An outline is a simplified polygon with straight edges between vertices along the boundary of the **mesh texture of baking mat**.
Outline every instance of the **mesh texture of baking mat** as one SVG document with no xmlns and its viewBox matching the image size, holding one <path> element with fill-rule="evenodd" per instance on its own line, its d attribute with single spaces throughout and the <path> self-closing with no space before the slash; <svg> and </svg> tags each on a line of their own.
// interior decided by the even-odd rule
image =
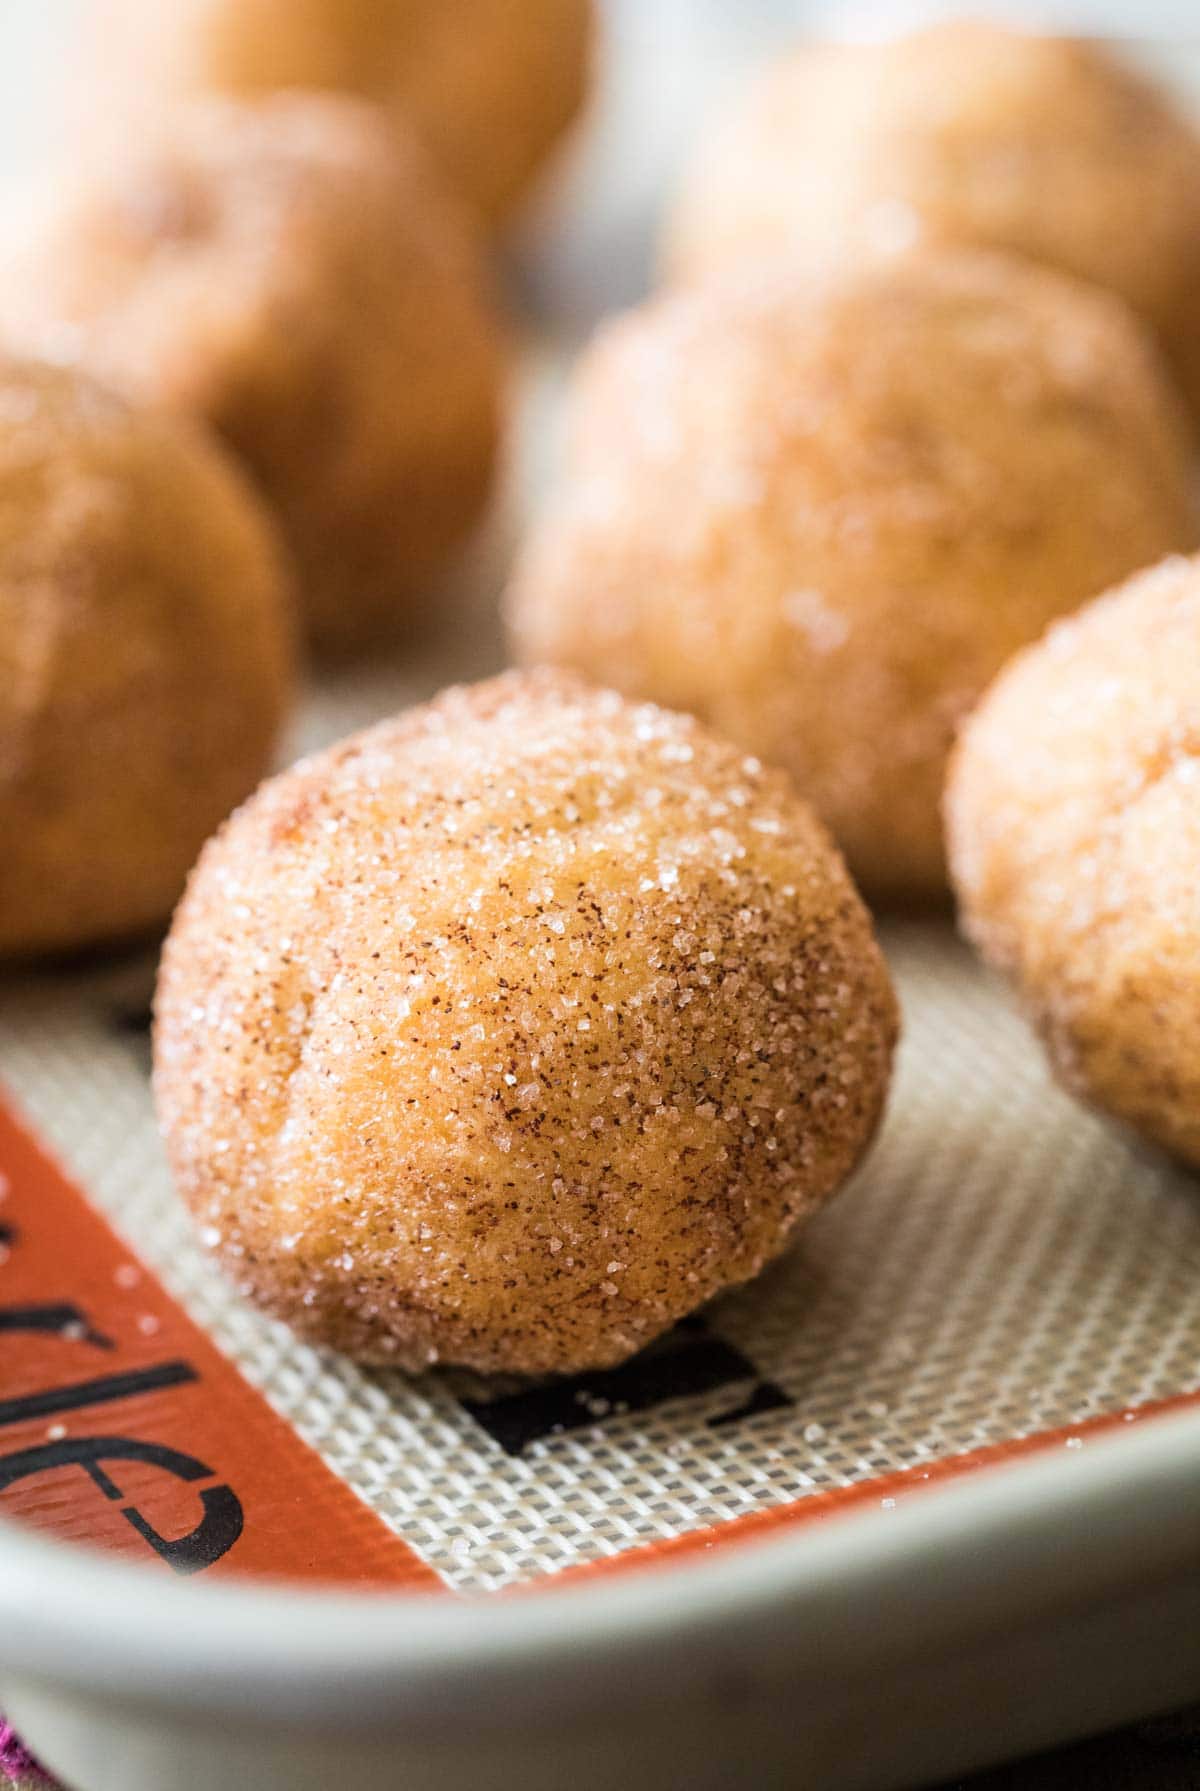
<svg viewBox="0 0 1200 1791">
<path fill-rule="evenodd" d="M 904 1004 L 905 1036 L 889 1116 L 875 1152 L 853 1184 L 760 1282 L 726 1298 L 625 1370 L 536 1388 L 452 1376 L 369 1374 L 305 1346 L 238 1300 L 196 1243 L 166 1174 L 150 1104 L 146 1018 L 153 963 L 147 958 L 81 973 L 47 973 L 6 983 L 0 1003 L 0 1083 L 131 1244 L 297 1430 L 456 1589 L 491 1590 L 982 1446 L 1017 1439 L 1200 1387 L 1200 1192 L 1190 1180 L 1079 1109 L 1050 1083 L 1027 1027 L 942 922 L 893 924 L 884 934 Z M 350 718 L 335 707 L 313 723 L 320 734 Z"/>
</svg>

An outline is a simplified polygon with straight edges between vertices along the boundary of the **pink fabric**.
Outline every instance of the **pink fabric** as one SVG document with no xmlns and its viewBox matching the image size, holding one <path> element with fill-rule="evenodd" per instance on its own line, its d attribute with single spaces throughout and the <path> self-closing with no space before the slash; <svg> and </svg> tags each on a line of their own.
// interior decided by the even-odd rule
<svg viewBox="0 0 1200 1791">
<path fill-rule="evenodd" d="M 10 1784 L 15 1785 L 33 1780 L 42 1783 L 49 1783 L 8 1723 L 0 1716 L 0 1776 Z"/>
</svg>

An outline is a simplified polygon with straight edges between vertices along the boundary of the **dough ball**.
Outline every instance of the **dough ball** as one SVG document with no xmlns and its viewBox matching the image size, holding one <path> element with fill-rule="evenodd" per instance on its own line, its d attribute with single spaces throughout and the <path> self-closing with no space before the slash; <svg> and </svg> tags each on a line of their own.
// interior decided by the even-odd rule
<svg viewBox="0 0 1200 1791">
<path fill-rule="evenodd" d="M 465 201 L 488 223 L 502 222 L 518 205 L 582 105 L 588 78 L 593 20 L 590 0 L 92 0 L 80 75 L 85 83 L 83 109 L 103 130 L 162 113 L 191 93 L 211 91 L 249 98 L 289 87 L 344 91 L 377 103 L 403 127 L 413 126 Z"/>
<path fill-rule="evenodd" d="M 1145 563 L 1196 543 L 1187 432 L 1149 344 L 1120 302 L 1050 271 L 983 252 L 932 251 L 816 284 L 780 264 L 668 299 L 605 330 L 577 376 L 572 463 L 563 491 L 519 563 L 508 607 L 522 657 L 564 663 L 633 694 L 694 711 L 751 750 L 790 769 L 838 838 L 857 877 L 879 898 L 927 898 L 945 893 L 939 808 L 944 767 L 957 723 L 1005 659 L 1053 619 Z"/>
<path fill-rule="evenodd" d="M 166 920 L 203 841 L 267 770 L 292 691 L 291 596 L 273 529 L 241 475 L 214 445 L 182 422 L 137 413 L 92 382 L 64 370 L 8 360 L 0 369 L 0 957 L 69 949 L 130 935 Z"/>
<path fill-rule="evenodd" d="M 240 454 L 278 514 L 298 567 L 308 631 L 319 650 L 357 651 L 397 632 L 430 597 L 430 582 L 482 511 L 490 486 L 498 435 L 502 355 L 471 233 L 414 143 L 403 145 L 369 107 L 347 99 L 290 94 L 251 104 L 209 100 L 179 114 L 168 143 L 133 143 L 116 171 L 100 165 L 44 213 L 13 256 L 0 289 L 0 324 L 19 345 L 82 365 L 142 402 L 203 418 Z"/>
<path fill-rule="evenodd" d="M 670 226 L 666 260 L 674 274 L 691 277 L 741 263 L 750 255 L 786 250 L 817 269 L 925 241 L 991 247 L 1020 253 L 1113 290 L 1127 300 L 1157 332 L 1195 408 L 1200 407 L 1200 138 L 1166 93 L 1097 44 L 1024 34 L 981 22 L 942 23 L 886 45 L 808 47 L 786 57 L 755 82 L 702 145 Z"/>
<path fill-rule="evenodd" d="M 958 751 L 946 801 L 952 865 L 966 929 L 988 959 L 1013 978 L 1066 1085 L 1190 1162 L 1200 1166 L 1200 599 L 1200 561 L 1175 557 L 1058 624 L 1005 669 L 969 723 Z"/>
<path fill-rule="evenodd" d="M 265 786 L 204 851 L 166 948 L 157 999 L 155 1091 L 181 1194 L 245 1291 L 309 1336 L 367 1361 L 532 1372 L 576 1370 L 620 1361 L 722 1289 L 751 1278 L 856 1165 L 881 1114 L 896 1026 L 894 996 L 868 918 L 827 835 L 787 781 L 687 719 L 544 671 L 459 689 L 313 757 Z"/>
</svg>

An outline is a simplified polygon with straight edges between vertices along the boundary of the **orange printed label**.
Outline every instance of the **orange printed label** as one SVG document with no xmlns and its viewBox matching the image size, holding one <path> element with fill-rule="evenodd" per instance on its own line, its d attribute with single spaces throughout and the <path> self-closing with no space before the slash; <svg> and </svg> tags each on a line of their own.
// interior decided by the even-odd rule
<svg viewBox="0 0 1200 1791">
<path fill-rule="evenodd" d="M 0 1513 L 57 1536 L 165 1565 L 179 1574 L 256 1575 L 332 1584 L 424 1591 L 445 1589 L 437 1575 L 321 1461 L 178 1306 L 36 1142 L 0 1104 Z"/>
</svg>

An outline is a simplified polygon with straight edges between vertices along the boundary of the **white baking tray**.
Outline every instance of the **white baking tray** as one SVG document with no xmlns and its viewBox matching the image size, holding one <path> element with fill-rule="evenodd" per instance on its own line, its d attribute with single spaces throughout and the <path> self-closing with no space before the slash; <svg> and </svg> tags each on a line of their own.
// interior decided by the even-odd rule
<svg viewBox="0 0 1200 1791">
<path fill-rule="evenodd" d="M 688 1786 L 786 1785 L 793 1791 L 878 1791 L 918 1783 L 1189 1700 L 1200 1683 L 1200 1415 L 1157 1420 L 1065 1458 L 1039 1458 L 928 1492 L 883 1521 L 872 1511 L 703 1563 L 535 1597 L 441 1603 L 183 1587 L 0 1527 L 0 1695 L 43 1758 L 83 1791 L 325 1791 L 342 1783 L 367 1791 L 411 1785 L 430 1791 Z"/>
</svg>

